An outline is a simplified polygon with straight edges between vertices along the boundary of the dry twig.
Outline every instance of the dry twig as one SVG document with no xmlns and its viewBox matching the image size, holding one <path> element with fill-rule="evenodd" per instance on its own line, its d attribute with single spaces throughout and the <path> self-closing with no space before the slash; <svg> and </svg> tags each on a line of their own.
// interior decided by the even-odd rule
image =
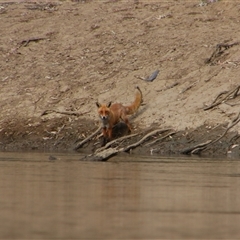
<svg viewBox="0 0 240 240">
<path fill-rule="evenodd" d="M 204 110 L 208 110 L 215 107 L 216 106 L 220 105 L 220 104 L 225 102 L 231 99 L 233 99 L 237 97 L 238 95 L 238 93 L 240 89 L 240 85 L 239 85 L 231 91 L 224 91 L 220 93 L 219 93 L 210 106 L 204 108 Z M 225 95 L 223 94 L 227 94 L 226 96 L 222 97 L 222 95 Z"/>
<path fill-rule="evenodd" d="M 41 115 L 41 116 L 49 114 L 54 112 L 55 113 L 63 114 L 67 115 L 71 115 L 78 116 L 88 113 L 89 111 L 81 113 L 80 112 L 72 111 L 66 111 L 52 110 L 48 109 L 50 110 L 45 110 Z"/>
<path fill-rule="evenodd" d="M 29 43 L 33 41 L 37 42 L 41 40 L 45 40 L 47 38 L 45 37 L 33 37 L 28 39 L 22 40 L 23 41 L 19 42 L 19 46 L 18 49 L 23 46 L 24 47 L 26 47 Z"/>
<path fill-rule="evenodd" d="M 202 150 L 213 141 L 211 140 L 206 141 L 208 142 L 201 143 L 189 148 L 187 148 L 181 151 L 182 154 L 191 154 L 195 153 L 196 154 L 198 150 L 198 153 L 200 149 Z"/>
<path fill-rule="evenodd" d="M 89 136 L 77 144 L 74 148 L 74 150 L 76 150 L 82 147 L 85 143 L 89 141 L 101 131 L 102 127 L 100 126 L 98 129 Z"/>
<path fill-rule="evenodd" d="M 151 142 L 146 144 L 145 146 L 150 146 L 156 143 L 157 142 L 158 142 L 174 134 L 176 134 L 176 132 L 174 131 L 171 132 L 166 134 L 165 136 L 158 138 Z M 168 131 L 167 129 L 166 131 Z"/>
<path fill-rule="evenodd" d="M 227 128 L 223 134 L 214 140 L 208 140 L 207 142 L 198 144 L 192 147 L 185 149 L 180 152 L 183 154 L 198 154 L 202 151 L 206 149 L 211 145 L 217 142 L 223 138 L 231 128 L 235 126 L 239 121 L 240 123 L 240 111 L 234 120 L 230 123 L 229 124 Z"/>
<path fill-rule="evenodd" d="M 220 44 L 217 44 L 215 49 L 210 58 L 208 58 L 205 62 L 206 64 L 210 64 L 212 65 L 216 64 L 216 63 L 219 58 L 225 51 L 226 50 L 236 45 L 239 45 L 240 42 L 235 42 L 231 44 L 224 43 Z"/>
</svg>

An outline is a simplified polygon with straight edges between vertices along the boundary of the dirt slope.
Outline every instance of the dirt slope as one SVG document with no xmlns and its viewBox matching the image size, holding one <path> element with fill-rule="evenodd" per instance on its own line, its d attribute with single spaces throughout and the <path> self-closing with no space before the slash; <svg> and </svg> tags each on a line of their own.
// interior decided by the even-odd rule
<svg viewBox="0 0 240 240">
<path fill-rule="evenodd" d="M 229 1 L 225 0 L 208 3 L 198 0 L 186 1 L 114 1 L 63 1 L 59 2 L 37 1 L 4 2 L 0 3 L 0 79 L 1 83 L 0 94 L 1 104 L 0 123 L 1 149 L 43 149 L 70 148 L 76 139 L 83 138 L 99 126 L 95 102 L 116 101 L 128 104 L 132 101 L 136 84 L 141 88 L 144 96 L 144 103 L 137 115 L 131 120 L 136 129 L 145 129 L 153 124 L 160 127 L 171 127 L 178 131 L 185 131 L 205 126 L 213 128 L 219 125 L 230 122 L 239 112 L 239 93 L 232 100 L 206 111 L 202 109 L 211 104 L 216 96 L 222 92 L 234 90 L 239 85 L 240 41 L 239 21 L 240 17 L 240 5 L 238 1 Z M 142 80 L 157 69 L 161 70 L 153 83 Z M 240 132 L 240 123 L 231 130 Z M 65 113 L 44 112 L 48 110 L 52 110 Z M 228 44 L 219 48 L 215 46 L 223 43 Z M 73 111 L 76 115 L 67 115 Z"/>
</svg>

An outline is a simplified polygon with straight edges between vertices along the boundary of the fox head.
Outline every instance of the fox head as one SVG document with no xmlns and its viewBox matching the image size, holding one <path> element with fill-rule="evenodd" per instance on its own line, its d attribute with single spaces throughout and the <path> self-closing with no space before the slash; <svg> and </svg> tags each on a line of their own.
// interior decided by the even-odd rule
<svg viewBox="0 0 240 240">
<path fill-rule="evenodd" d="M 96 103 L 97 108 L 98 106 L 98 113 L 100 118 L 103 122 L 104 126 L 106 122 L 106 125 L 108 120 L 110 113 L 110 109 L 109 109 L 111 105 L 111 103 L 110 101 L 107 105 L 98 103 L 97 101 Z"/>
</svg>

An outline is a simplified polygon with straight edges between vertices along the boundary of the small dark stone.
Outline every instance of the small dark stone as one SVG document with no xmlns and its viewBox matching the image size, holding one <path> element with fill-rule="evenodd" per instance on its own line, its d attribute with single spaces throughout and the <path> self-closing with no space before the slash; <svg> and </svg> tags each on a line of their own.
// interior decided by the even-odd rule
<svg viewBox="0 0 240 240">
<path fill-rule="evenodd" d="M 50 155 L 49 158 L 49 160 L 56 160 L 58 159 L 54 156 Z"/>
</svg>

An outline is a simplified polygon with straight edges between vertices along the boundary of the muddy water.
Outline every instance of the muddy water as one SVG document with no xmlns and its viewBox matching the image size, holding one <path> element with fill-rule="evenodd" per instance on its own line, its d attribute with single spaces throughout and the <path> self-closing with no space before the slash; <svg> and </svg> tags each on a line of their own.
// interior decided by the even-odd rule
<svg viewBox="0 0 240 240">
<path fill-rule="evenodd" d="M 240 161 L 221 159 L 216 160 L 172 158 L 129 158 L 121 157 L 112 159 L 108 162 L 87 162 L 79 161 L 79 154 L 54 154 L 57 160 L 48 160 L 49 154 L 4 153 L 0 153 L 0 239 L 94 239 L 98 238 L 107 239 L 131 239 L 135 238 L 148 239 L 158 238 L 211 239 L 216 238 L 235 239 L 240 237 Z"/>
</svg>

